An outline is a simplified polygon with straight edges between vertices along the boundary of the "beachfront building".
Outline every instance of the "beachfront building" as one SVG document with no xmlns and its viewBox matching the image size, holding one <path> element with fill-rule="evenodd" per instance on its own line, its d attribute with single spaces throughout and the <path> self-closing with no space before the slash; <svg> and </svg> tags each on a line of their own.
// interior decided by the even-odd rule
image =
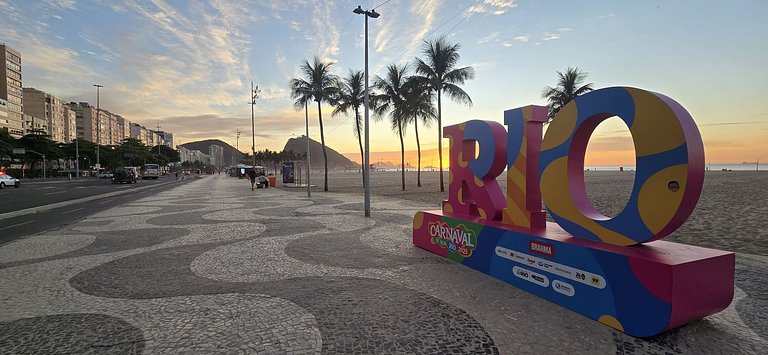
<svg viewBox="0 0 768 355">
<path fill-rule="evenodd" d="M 130 137 L 136 139 L 140 141 L 146 145 L 146 128 L 143 126 L 137 123 L 130 123 Z"/>
<path fill-rule="evenodd" d="M 24 115 L 27 115 L 45 119 L 47 128 L 47 133 L 54 142 L 67 143 L 71 142 L 67 134 L 69 130 L 69 112 L 65 112 L 65 108 L 68 107 L 68 103 L 60 98 L 49 93 L 33 88 L 23 88 L 24 102 Z M 31 129 L 28 125 L 26 129 Z"/>
<path fill-rule="evenodd" d="M 77 128 L 76 113 L 68 104 L 64 106 L 63 114 L 65 122 L 64 129 L 65 143 L 73 142 L 77 137 Z"/>
<path fill-rule="evenodd" d="M 164 145 L 170 148 L 173 148 L 173 135 L 171 132 L 159 131 L 154 132 L 159 136 L 160 136 L 162 141 Z"/>
<path fill-rule="evenodd" d="M 213 145 L 209 146 L 209 150 L 210 164 L 215 166 L 220 169 L 226 166 L 226 164 L 224 161 L 224 150 L 221 146 L 213 144 Z"/>
<path fill-rule="evenodd" d="M 117 119 L 118 115 L 112 113 L 106 110 L 102 110 L 102 114 L 104 119 L 105 129 L 107 140 L 108 141 L 103 144 L 108 145 L 119 145 L 122 141 L 123 137 L 122 136 L 123 132 L 121 127 L 120 127 Z"/>
<path fill-rule="evenodd" d="M 8 104 L 6 100 L 2 99 L 0 99 L 0 130 L 6 129 L 8 125 L 9 119 L 9 115 Z"/>
<path fill-rule="evenodd" d="M 8 114 L 0 118 L 0 129 L 6 129 L 11 136 L 15 138 L 19 138 L 24 135 L 23 104 L 22 77 L 22 69 L 21 54 L 3 43 L 0 43 L 0 59 L 5 65 L 5 70 L 0 70 L 0 99 L 4 100 L 3 111 Z"/>
<path fill-rule="evenodd" d="M 47 134 L 49 129 L 47 125 L 47 121 L 43 118 L 27 114 L 23 114 L 23 123 L 25 134 Z"/>
<path fill-rule="evenodd" d="M 76 119 L 76 132 L 77 138 L 96 143 L 97 133 L 96 108 L 85 102 L 78 102 L 80 103 L 71 102 L 69 105 L 71 110 L 75 111 Z"/>
<path fill-rule="evenodd" d="M 177 149 L 179 153 L 181 162 L 188 162 L 192 163 L 198 161 L 204 164 L 211 164 L 211 160 L 209 155 L 202 152 L 198 150 L 191 150 L 183 146 L 178 146 Z"/>
<path fill-rule="evenodd" d="M 121 143 L 125 138 L 131 138 L 131 122 L 127 119 L 120 115 L 116 115 L 115 114 L 118 128 L 118 135 Z"/>
</svg>

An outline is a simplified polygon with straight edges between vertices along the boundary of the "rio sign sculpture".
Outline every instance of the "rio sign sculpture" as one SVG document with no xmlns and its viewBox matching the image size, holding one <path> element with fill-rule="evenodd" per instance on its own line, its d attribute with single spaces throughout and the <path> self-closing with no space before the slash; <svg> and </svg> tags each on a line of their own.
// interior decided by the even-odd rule
<svg viewBox="0 0 768 355">
<path fill-rule="evenodd" d="M 450 141 L 449 194 L 440 211 L 417 211 L 413 221 L 413 243 L 417 246 L 495 277 L 529 292 L 634 336 L 651 336 L 726 309 L 734 296 L 735 253 L 660 241 L 682 225 L 692 212 L 700 196 L 704 177 L 704 153 L 701 137 L 693 119 L 679 103 L 664 95 L 630 87 L 613 87 L 594 91 L 576 98 L 556 115 L 542 140 L 542 127 L 547 118 L 547 107 L 530 106 L 504 111 L 504 122 L 509 132 L 498 122 L 475 120 L 444 128 L 443 133 Z M 584 179 L 584 158 L 589 138 L 599 123 L 612 116 L 618 116 L 629 127 L 636 153 L 636 169 L 633 189 L 625 208 L 611 219 L 596 210 L 587 196 Z M 507 168 L 507 193 L 502 191 L 496 179 Z M 546 222 L 541 200 L 556 223 Z"/>
</svg>

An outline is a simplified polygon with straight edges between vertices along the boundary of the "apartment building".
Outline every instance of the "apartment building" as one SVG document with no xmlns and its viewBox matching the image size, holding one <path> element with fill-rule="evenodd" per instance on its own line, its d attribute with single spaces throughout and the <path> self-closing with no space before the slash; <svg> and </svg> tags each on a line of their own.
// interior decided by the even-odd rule
<svg viewBox="0 0 768 355">
<path fill-rule="evenodd" d="M 46 121 L 47 129 L 46 133 L 50 135 L 52 140 L 63 143 L 69 143 L 72 139 L 68 136 L 70 121 L 68 103 L 62 99 L 51 94 L 32 88 L 23 88 L 24 102 L 24 114 L 40 118 L 44 118 Z"/>
<path fill-rule="evenodd" d="M 0 118 L 0 129 L 7 129 L 10 135 L 15 138 L 19 138 L 25 134 L 24 129 L 23 106 L 22 75 L 22 69 L 21 54 L 3 43 L 0 46 L 0 60 L 5 63 L 5 70 L 0 71 L 0 99 L 4 100 L 7 117 Z"/>
<path fill-rule="evenodd" d="M 170 132 L 159 131 L 155 131 L 156 134 L 162 138 L 162 144 L 168 147 L 173 148 L 174 146 L 173 138 L 173 134 Z"/>
<path fill-rule="evenodd" d="M 96 108 L 85 102 L 71 102 L 69 105 L 71 110 L 75 112 L 76 120 L 76 138 L 90 141 L 95 143 L 97 140 L 97 135 Z"/>
<path fill-rule="evenodd" d="M 223 147 L 214 144 L 214 145 L 209 146 L 209 150 L 210 164 L 215 166 L 219 168 L 223 168 L 227 165 L 224 161 L 224 151 Z"/>
<path fill-rule="evenodd" d="M 183 146 L 178 146 L 177 149 L 179 153 L 181 162 L 191 162 L 199 161 L 204 164 L 211 164 L 211 158 L 209 155 L 202 152 L 198 150 L 191 150 Z"/>
<path fill-rule="evenodd" d="M 127 138 L 131 138 L 131 121 L 119 115 L 115 115 L 116 117 L 118 127 L 119 131 L 118 134 L 120 138 L 120 142 L 121 141 Z"/>
<path fill-rule="evenodd" d="M 65 124 L 64 128 L 65 142 L 68 143 L 74 141 L 77 137 L 77 126 L 76 113 L 68 104 L 64 106 L 64 114 Z"/>
<path fill-rule="evenodd" d="M 43 118 L 26 114 L 22 114 L 24 128 L 25 130 L 25 134 L 47 134 L 49 129 L 48 127 L 47 120 Z"/>
</svg>

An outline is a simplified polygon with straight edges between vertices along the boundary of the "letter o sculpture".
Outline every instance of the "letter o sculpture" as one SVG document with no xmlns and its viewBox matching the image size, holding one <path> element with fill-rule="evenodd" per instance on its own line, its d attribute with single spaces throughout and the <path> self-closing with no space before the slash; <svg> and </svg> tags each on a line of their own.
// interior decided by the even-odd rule
<svg viewBox="0 0 768 355">
<path fill-rule="evenodd" d="M 623 87 L 612 87 L 594 91 L 575 99 L 561 109 L 550 124 L 542 143 L 539 167 L 540 183 L 543 200 L 552 217 L 564 230 L 577 237 L 618 245 L 631 245 L 661 239 L 679 228 L 693 211 L 701 193 L 704 175 L 704 154 L 701 136 L 691 116 L 679 103 L 664 95 L 635 88 Z M 636 168 L 634 184 L 629 201 L 622 211 L 613 218 L 606 217 L 596 210 L 586 194 L 584 175 L 584 159 L 588 141 L 595 128 L 603 121 L 617 115 L 630 128 L 636 155 Z"/>
</svg>

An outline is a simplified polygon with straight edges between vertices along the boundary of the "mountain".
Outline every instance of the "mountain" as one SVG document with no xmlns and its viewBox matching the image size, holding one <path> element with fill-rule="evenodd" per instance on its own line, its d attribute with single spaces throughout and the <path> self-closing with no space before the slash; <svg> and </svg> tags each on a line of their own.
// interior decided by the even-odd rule
<svg viewBox="0 0 768 355">
<path fill-rule="evenodd" d="M 207 140 L 199 141 L 182 144 L 181 146 L 191 150 L 198 150 L 205 154 L 209 154 L 210 153 L 209 149 L 211 145 L 217 145 L 222 147 L 224 151 L 223 156 L 224 161 L 227 165 L 235 163 L 244 155 L 235 148 L 228 144 L 223 141 L 216 139 L 209 139 Z"/>
<path fill-rule="evenodd" d="M 326 149 L 328 157 L 328 170 L 353 170 L 360 169 L 361 165 L 349 159 L 326 145 Z M 322 169 L 323 165 L 322 144 L 309 138 L 311 159 L 313 169 Z M 298 154 L 303 155 L 306 153 L 306 136 L 302 136 L 295 138 L 290 138 L 286 143 L 283 150 L 287 151 L 292 150 Z"/>
</svg>

